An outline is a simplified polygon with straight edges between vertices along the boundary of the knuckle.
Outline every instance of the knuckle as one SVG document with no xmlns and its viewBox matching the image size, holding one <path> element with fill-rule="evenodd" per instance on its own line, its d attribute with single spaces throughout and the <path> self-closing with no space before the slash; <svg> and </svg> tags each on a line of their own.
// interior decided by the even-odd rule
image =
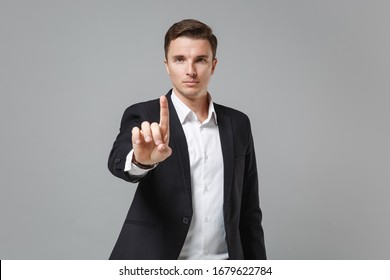
<svg viewBox="0 0 390 280">
<path fill-rule="evenodd" d="M 150 126 L 153 128 L 158 128 L 159 126 L 159 124 L 155 122 L 153 122 Z"/>
<path fill-rule="evenodd" d="M 142 127 L 146 127 L 150 126 L 149 122 L 147 121 L 143 121 L 141 125 Z"/>
</svg>

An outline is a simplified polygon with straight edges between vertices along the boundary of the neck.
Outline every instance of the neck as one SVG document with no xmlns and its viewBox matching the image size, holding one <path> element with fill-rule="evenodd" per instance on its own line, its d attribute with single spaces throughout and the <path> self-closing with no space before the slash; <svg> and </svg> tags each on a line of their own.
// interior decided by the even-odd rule
<svg viewBox="0 0 390 280">
<path fill-rule="evenodd" d="M 209 96 L 207 92 L 203 95 L 202 96 L 198 96 L 195 98 L 189 98 L 184 96 L 176 91 L 175 92 L 176 96 L 190 109 L 195 113 L 198 119 L 201 123 L 205 120 L 206 120 L 208 116 L 209 104 Z"/>
</svg>

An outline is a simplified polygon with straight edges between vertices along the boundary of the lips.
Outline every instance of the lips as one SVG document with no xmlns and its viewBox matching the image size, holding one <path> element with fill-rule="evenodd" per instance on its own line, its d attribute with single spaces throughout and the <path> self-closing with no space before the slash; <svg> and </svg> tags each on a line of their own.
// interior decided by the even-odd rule
<svg viewBox="0 0 390 280">
<path fill-rule="evenodd" d="M 199 81 L 195 80 L 190 80 L 188 81 L 184 81 L 184 85 L 185 84 L 189 86 L 193 86 L 199 83 Z"/>
</svg>

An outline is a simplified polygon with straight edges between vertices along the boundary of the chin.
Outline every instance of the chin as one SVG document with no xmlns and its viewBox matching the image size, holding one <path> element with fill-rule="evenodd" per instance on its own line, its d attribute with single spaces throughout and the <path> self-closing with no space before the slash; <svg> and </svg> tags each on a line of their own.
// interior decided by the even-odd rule
<svg viewBox="0 0 390 280">
<path fill-rule="evenodd" d="M 179 93 L 180 94 L 184 96 L 189 98 L 193 98 L 198 97 L 202 95 L 201 93 L 202 91 L 198 88 L 187 88 L 183 89 L 178 89 L 180 90 L 174 91 L 176 92 L 178 91 Z M 206 92 L 207 94 L 207 91 Z"/>
</svg>

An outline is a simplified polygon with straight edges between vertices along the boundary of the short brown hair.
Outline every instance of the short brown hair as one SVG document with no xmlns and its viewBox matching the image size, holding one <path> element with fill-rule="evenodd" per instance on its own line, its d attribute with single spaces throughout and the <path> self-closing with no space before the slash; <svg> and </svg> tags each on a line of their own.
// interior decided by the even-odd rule
<svg viewBox="0 0 390 280">
<path fill-rule="evenodd" d="M 167 32 L 165 36 L 164 46 L 165 54 L 166 59 L 167 57 L 168 51 L 171 41 L 172 41 L 180 37 L 186 37 L 194 39 L 203 39 L 208 40 L 212 48 L 213 60 L 216 56 L 217 44 L 217 40 L 216 36 L 212 33 L 212 29 L 205 24 L 197 20 L 191 19 L 185 19 L 172 25 Z"/>
</svg>

